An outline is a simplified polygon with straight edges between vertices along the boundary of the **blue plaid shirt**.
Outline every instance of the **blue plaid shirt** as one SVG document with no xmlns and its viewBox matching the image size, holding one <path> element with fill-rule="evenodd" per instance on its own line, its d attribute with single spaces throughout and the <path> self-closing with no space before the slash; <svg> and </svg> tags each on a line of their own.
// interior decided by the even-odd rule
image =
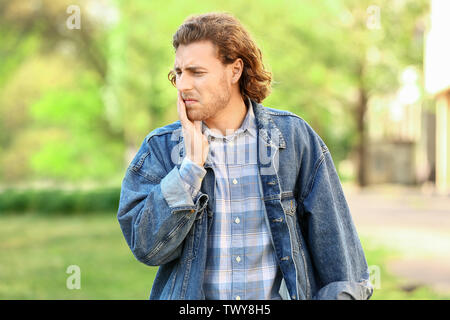
<svg viewBox="0 0 450 320">
<path fill-rule="evenodd" d="M 215 211 L 210 233 L 208 234 L 206 267 L 203 287 L 206 299 L 229 300 L 251 299 L 258 300 L 281 299 L 278 293 L 282 276 L 275 256 L 270 233 L 266 223 L 266 215 L 257 163 L 257 128 L 252 108 L 247 108 L 247 114 L 240 128 L 231 134 L 226 136 L 211 130 L 203 123 L 203 131 L 209 141 L 210 148 L 206 162 L 211 164 L 216 177 L 215 194 Z M 180 168 L 180 175 L 185 183 L 185 187 L 190 191 L 194 198 L 198 192 L 206 170 L 185 157 Z"/>
</svg>

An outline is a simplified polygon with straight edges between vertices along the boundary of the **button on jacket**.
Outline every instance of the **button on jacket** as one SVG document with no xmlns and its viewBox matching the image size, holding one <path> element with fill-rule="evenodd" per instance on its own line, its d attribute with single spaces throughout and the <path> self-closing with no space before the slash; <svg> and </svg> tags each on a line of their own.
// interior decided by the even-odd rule
<svg viewBox="0 0 450 320">
<path fill-rule="evenodd" d="M 373 291 L 369 281 L 368 266 L 330 153 L 324 142 L 304 120 L 290 112 L 267 108 L 251 100 L 257 126 L 257 159 L 267 223 L 272 237 L 276 258 L 283 277 L 280 294 L 285 299 L 369 299 Z M 206 173 L 202 181 L 200 190 L 194 199 L 184 186 L 179 171 L 184 155 L 184 144 L 180 122 L 177 121 L 164 127 L 155 129 L 146 136 L 139 150 L 127 169 L 122 185 L 118 213 L 118 220 L 125 238 L 136 259 L 147 265 L 159 267 L 150 295 L 150 299 L 205 299 L 203 284 L 205 276 L 208 234 L 214 221 L 215 201 L 214 196 L 215 176 L 210 164 L 205 164 Z"/>
</svg>

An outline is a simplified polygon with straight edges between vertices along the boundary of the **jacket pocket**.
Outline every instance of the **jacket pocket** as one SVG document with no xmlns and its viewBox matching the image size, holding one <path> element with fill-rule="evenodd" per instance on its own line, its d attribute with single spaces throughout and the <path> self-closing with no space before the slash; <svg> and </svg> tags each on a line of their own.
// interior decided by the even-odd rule
<svg viewBox="0 0 450 320">
<path fill-rule="evenodd" d="M 300 241 L 299 236 L 297 232 L 297 221 L 296 212 L 297 204 L 295 198 L 291 198 L 283 199 L 282 202 L 283 209 L 286 215 L 286 222 L 287 222 L 291 238 L 292 237 L 294 237 L 291 242 L 293 252 L 295 253 L 299 253 Z"/>
<path fill-rule="evenodd" d="M 301 231 L 297 215 L 297 203 L 295 198 L 291 198 L 283 201 L 287 203 L 283 207 L 285 211 L 289 230 L 292 238 L 291 241 L 292 249 L 297 261 L 301 264 L 299 266 L 303 271 L 299 277 L 304 280 L 302 281 L 304 285 L 303 287 L 306 300 L 307 299 L 311 299 L 311 288 L 309 280 L 309 272 L 305 254 L 304 244 L 302 240 Z"/>
<path fill-rule="evenodd" d="M 190 260 L 194 259 L 197 255 L 199 248 L 200 238 L 203 231 L 203 228 L 206 222 L 206 218 L 207 216 L 205 207 L 201 212 L 197 213 L 197 216 L 192 227 L 187 236 L 185 240 L 185 245 L 186 255 L 186 259 Z"/>
</svg>

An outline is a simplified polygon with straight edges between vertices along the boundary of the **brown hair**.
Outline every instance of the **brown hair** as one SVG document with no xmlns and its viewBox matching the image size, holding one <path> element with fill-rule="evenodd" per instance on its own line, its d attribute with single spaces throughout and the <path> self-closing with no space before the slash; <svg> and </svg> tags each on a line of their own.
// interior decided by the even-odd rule
<svg viewBox="0 0 450 320">
<path fill-rule="evenodd" d="M 176 51 L 180 45 L 187 45 L 194 42 L 204 40 L 210 40 L 218 49 L 218 56 L 223 64 L 229 64 L 233 62 L 239 57 L 243 60 L 243 71 L 239 81 L 240 91 L 243 97 L 247 97 L 259 103 L 263 101 L 269 94 L 271 89 L 272 74 L 265 69 L 262 60 L 262 55 L 261 51 L 252 40 L 250 35 L 236 18 L 227 13 L 207 13 L 188 17 L 175 33 L 173 37 L 173 46 Z M 171 83 L 176 87 L 176 76 L 173 70 L 169 72 L 168 77 Z"/>
</svg>

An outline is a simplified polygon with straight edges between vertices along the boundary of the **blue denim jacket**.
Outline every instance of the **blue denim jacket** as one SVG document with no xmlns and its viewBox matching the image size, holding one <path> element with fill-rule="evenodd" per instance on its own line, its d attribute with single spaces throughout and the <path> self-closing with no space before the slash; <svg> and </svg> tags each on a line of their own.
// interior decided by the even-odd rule
<svg viewBox="0 0 450 320">
<path fill-rule="evenodd" d="M 329 150 L 317 133 L 301 118 L 290 112 L 265 107 L 252 101 L 252 105 L 258 128 L 258 163 L 267 215 L 266 220 L 270 230 L 275 251 L 283 276 L 283 281 L 280 293 L 285 299 L 368 299 L 372 294 L 367 263 Z M 125 238 L 136 259 L 147 265 L 159 267 L 150 295 L 150 299 L 204 299 L 203 282 L 207 251 L 207 234 L 214 218 L 214 195 L 215 177 L 211 167 L 205 166 L 207 172 L 203 180 L 199 194 L 193 199 L 183 186 L 178 170 L 184 155 L 184 145 L 180 122 L 178 121 L 161 128 L 157 128 L 147 135 L 127 170 L 123 180 L 118 211 L 118 220 Z"/>
</svg>

